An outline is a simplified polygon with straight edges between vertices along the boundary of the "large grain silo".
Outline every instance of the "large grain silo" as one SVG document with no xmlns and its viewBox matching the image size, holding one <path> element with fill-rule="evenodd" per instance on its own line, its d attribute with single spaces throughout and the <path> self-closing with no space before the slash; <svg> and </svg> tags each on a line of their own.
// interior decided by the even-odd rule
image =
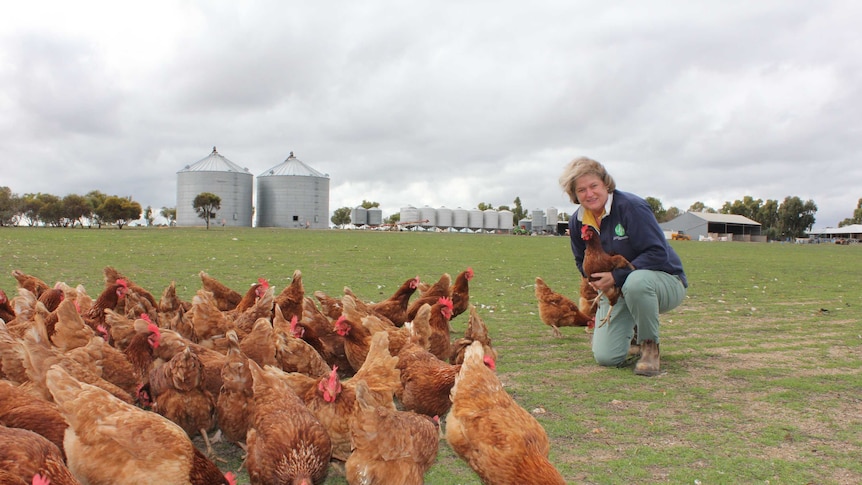
<svg viewBox="0 0 862 485">
<path fill-rule="evenodd" d="M 375 227 L 382 225 L 383 221 L 382 213 L 382 209 L 374 207 L 367 209 L 367 222 L 368 226 Z"/>
<path fill-rule="evenodd" d="M 358 227 L 365 226 L 368 222 L 368 210 L 361 206 L 357 206 L 351 210 L 350 220 L 353 225 Z"/>
<path fill-rule="evenodd" d="M 532 231 L 539 232 L 544 232 L 546 224 L 544 211 L 536 209 L 532 213 L 532 224 L 531 222 Z"/>
<path fill-rule="evenodd" d="M 453 227 L 456 231 L 460 231 L 466 228 L 469 224 L 469 211 L 465 209 L 458 207 L 453 212 Z"/>
<path fill-rule="evenodd" d="M 400 207 L 399 220 L 402 225 L 414 226 L 419 223 L 420 217 L 420 211 L 416 207 L 410 206 Z"/>
<path fill-rule="evenodd" d="M 559 210 L 553 207 L 551 207 L 546 209 L 546 220 L 545 220 L 547 231 L 552 233 L 556 233 L 556 227 L 559 216 Z"/>
<path fill-rule="evenodd" d="M 468 211 L 468 228 L 474 231 L 479 231 L 483 228 L 484 220 L 484 215 L 482 210 L 476 209 L 472 209 Z"/>
<path fill-rule="evenodd" d="M 498 225 L 500 230 L 508 232 L 512 231 L 514 224 L 514 215 L 512 211 L 506 210 L 500 210 L 499 213 Z"/>
<path fill-rule="evenodd" d="M 274 227 L 324 229 L 329 228 L 329 208 L 330 182 L 329 175 L 321 173 L 295 157 L 291 151 L 289 157 L 282 163 L 258 175 L 257 204 L 257 226 L 262 227 Z"/>
<path fill-rule="evenodd" d="M 206 221 L 202 220 L 193 206 L 195 198 L 200 194 L 206 192 L 217 195 L 220 199 L 220 209 L 216 211 L 216 217 L 209 222 L 216 225 L 252 227 L 252 211 L 253 177 L 248 169 L 240 167 L 223 156 L 213 147 L 212 154 L 177 172 L 177 193 L 176 222 L 178 226 L 195 226 L 206 225 Z"/>
<path fill-rule="evenodd" d="M 437 209 L 437 227 L 444 230 L 449 230 L 453 225 L 453 210 L 445 207 L 441 207 Z"/>
<path fill-rule="evenodd" d="M 436 209 L 429 206 L 425 206 L 420 209 L 421 227 L 428 229 L 436 227 L 437 223 L 437 213 Z"/>
<path fill-rule="evenodd" d="M 499 214 L 497 210 L 491 209 L 487 209 L 483 211 L 483 228 L 487 231 L 492 232 L 496 232 L 499 228 Z"/>
</svg>

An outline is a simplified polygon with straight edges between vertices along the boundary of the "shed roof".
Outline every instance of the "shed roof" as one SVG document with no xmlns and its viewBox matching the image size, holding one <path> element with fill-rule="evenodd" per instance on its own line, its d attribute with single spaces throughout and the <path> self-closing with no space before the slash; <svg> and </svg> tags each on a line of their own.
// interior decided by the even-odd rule
<svg viewBox="0 0 862 485">
<path fill-rule="evenodd" d="M 190 165 L 186 166 L 177 173 L 186 172 L 228 172 L 249 173 L 249 169 L 241 167 L 228 159 L 217 152 L 216 147 L 213 147 L 212 153 L 208 156 Z"/>
<path fill-rule="evenodd" d="M 812 235 L 845 235 L 862 234 L 862 224 L 855 224 L 837 228 L 833 228 L 813 229 L 807 232 L 807 234 Z"/>
<path fill-rule="evenodd" d="M 734 214 L 726 214 L 702 212 L 687 212 L 691 215 L 702 219 L 707 222 L 731 224 L 753 225 L 760 226 L 762 225 L 760 223 L 743 216 Z"/>
<path fill-rule="evenodd" d="M 259 177 L 272 176 L 308 176 L 329 178 L 329 176 L 314 169 L 305 163 L 296 158 L 293 152 L 290 152 L 289 157 L 281 163 L 263 172 Z"/>
</svg>

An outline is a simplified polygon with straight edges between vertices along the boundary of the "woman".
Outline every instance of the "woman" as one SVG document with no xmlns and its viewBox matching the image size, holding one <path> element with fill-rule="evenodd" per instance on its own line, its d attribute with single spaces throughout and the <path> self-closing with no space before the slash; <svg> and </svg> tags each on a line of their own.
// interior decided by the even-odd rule
<svg viewBox="0 0 862 485">
<path fill-rule="evenodd" d="M 640 358 L 633 371 L 639 375 L 652 376 L 660 374 L 659 329 L 659 314 L 675 309 L 685 297 L 687 281 L 680 258 L 668 244 L 649 204 L 637 195 L 616 190 L 615 182 L 602 164 L 588 158 L 580 158 L 568 163 L 559 179 L 560 185 L 574 203 L 581 205 L 568 223 L 571 245 L 577 266 L 582 275 L 586 244 L 581 237 L 581 229 L 586 224 L 598 228 L 603 251 L 624 256 L 635 267 L 588 275 L 595 290 L 603 292 L 619 287 L 623 295 L 613 307 L 608 323 L 596 327 L 593 334 L 592 349 L 596 361 L 602 366 L 618 366 L 625 363 L 634 334 L 640 347 Z M 599 322 L 608 314 L 609 306 L 608 299 L 602 296 L 595 318 Z"/>
</svg>

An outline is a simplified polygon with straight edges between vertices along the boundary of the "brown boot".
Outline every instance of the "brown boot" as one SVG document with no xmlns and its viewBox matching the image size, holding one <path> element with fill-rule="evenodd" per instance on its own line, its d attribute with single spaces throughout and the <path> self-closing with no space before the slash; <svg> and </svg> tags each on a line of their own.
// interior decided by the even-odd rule
<svg viewBox="0 0 862 485">
<path fill-rule="evenodd" d="M 643 340 L 640 346 L 641 356 L 634 369 L 634 373 L 637 375 L 648 376 L 655 376 L 660 374 L 660 359 L 659 344 L 651 340 Z"/>
</svg>

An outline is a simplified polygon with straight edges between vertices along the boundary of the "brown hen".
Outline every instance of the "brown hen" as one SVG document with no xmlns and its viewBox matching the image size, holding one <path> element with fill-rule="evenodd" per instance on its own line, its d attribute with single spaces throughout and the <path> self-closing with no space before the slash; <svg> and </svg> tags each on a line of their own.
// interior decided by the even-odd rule
<svg viewBox="0 0 862 485">
<path fill-rule="evenodd" d="M 535 278 L 535 296 L 537 300 L 539 316 L 542 322 L 551 327 L 555 336 L 561 339 L 562 335 L 558 327 L 589 327 L 594 321 L 590 316 L 583 313 L 576 302 L 562 294 L 551 289 L 540 276 Z"/>
<path fill-rule="evenodd" d="M 263 369 L 253 362 L 249 361 L 253 378 L 255 412 L 246 438 L 247 452 L 246 465 L 252 485 L 283 485 L 321 483 L 327 475 L 333 445 L 325 428 L 305 406 L 302 401 L 279 376 L 283 372 L 273 367 Z"/>
<path fill-rule="evenodd" d="M 548 459 L 550 444 L 547 434 L 538 421 L 508 394 L 494 371 L 485 364 L 482 344 L 478 341 L 471 344 L 466 351 L 464 361 L 451 393 L 452 407 L 446 419 L 445 437 L 452 448 L 479 476 L 485 485 L 502 485 L 528 483 L 548 485 L 564 485 L 565 481 L 559 472 Z"/>
<path fill-rule="evenodd" d="M 199 452 L 183 429 L 163 416 L 120 401 L 103 390 L 78 381 L 57 365 L 47 371 L 47 386 L 70 425 L 64 441 L 68 468 L 84 483 L 143 483 L 209 485 L 215 484 L 232 485 L 236 482 L 232 474 L 223 475 L 215 464 Z"/>
</svg>

